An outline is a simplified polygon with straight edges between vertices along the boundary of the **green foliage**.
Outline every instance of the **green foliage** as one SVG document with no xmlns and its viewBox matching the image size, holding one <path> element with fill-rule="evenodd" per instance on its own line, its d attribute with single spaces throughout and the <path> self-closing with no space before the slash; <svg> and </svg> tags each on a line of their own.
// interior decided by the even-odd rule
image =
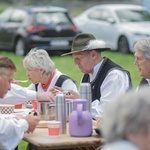
<svg viewBox="0 0 150 150">
<path fill-rule="evenodd" d="M 28 143 L 22 140 L 19 144 L 18 146 L 18 150 L 26 150 L 26 148 Z"/>
<path fill-rule="evenodd" d="M 12 5 L 6 4 L 0 4 L 0 12 L 1 12 L 5 9 L 11 6 Z"/>
</svg>

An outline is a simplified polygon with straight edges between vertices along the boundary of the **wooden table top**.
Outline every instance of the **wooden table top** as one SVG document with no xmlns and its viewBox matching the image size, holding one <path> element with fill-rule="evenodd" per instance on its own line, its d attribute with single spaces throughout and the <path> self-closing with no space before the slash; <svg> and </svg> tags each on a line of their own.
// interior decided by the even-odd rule
<svg viewBox="0 0 150 150">
<path fill-rule="evenodd" d="M 35 149 L 45 150 L 56 149 L 73 148 L 78 147 L 89 146 L 94 145 L 92 146 L 98 147 L 104 143 L 104 141 L 100 136 L 96 134 L 94 130 L 92 136 L 88 137 L 72 137 L 68 134 L 70 133 L 65 134 L 61 134 L 57 137 L 50 137 L 48 134 L 48 128 L 36 128 L 34 132 L 35 133 L 29 134 L 25 134 L 23 139 L 31 144 L 35 147 L 36 147 Z"/>
</svg>

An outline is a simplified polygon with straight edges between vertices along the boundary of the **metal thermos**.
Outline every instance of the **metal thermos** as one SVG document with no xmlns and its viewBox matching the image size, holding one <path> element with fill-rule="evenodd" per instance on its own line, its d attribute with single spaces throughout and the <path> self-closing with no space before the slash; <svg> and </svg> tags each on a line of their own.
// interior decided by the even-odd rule
<svg viewBox="0 0 150 150">
<path fill-rule="evenodd" d="M 56 120 L 61 122 L 61 126 L 60 131 L 61 134 L 65 134 L 66 132 L 66 108 L 65 95 L 63 94 L 57 94 L 56 97 Z"/>
<path fill-rule="evenodd" d="M 87 101 L 87 107 L 89 112 L 91 112 L 91 107 L 92 97 L 91 84 L 89 83 L 81 83 L 79 89 L 79 94 L 80 98 L 88 100 Z"/>
</svg>

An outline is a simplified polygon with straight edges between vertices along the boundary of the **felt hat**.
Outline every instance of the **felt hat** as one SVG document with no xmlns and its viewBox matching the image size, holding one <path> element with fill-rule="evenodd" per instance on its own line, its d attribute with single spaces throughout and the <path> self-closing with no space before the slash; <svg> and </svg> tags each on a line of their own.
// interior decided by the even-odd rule
<svg viewBox="0 0 150 150">
<path fill-rule="evenodd" d="M 106 42 L 102 40 L 98 40 L 94 37 L 95 36 L 89 33 L 81 33 L 77 35 L 76 35 L 73 41 L 72 45 L 71 52 L 60 55 L 63 56 L 79 52 L 90 50 L 98 50 L 102 51 L 109 50 L 110 48 Z"/>
</svg>

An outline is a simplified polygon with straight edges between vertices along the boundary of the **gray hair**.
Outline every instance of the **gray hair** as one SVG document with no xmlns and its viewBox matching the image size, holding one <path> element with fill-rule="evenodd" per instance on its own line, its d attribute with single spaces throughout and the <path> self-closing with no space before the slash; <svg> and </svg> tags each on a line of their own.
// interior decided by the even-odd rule
<svg viewBox="0 0 150 150">
<path fill-rule="evenodd" d="M 143 87 L 137 92 L 131 91 L 122 96 L 108 104 L 106 108 L 103 117 L 102 115 L 102 119 L 101 130 L 103 135 L 106 140 L 107 143 L 114 142 L 112 141 L 117 141 L 123 139 L 128 139 L 128 133 L 133 134 L 141 132 L 146 132 L 148 131 L 148 127 L 150 124 L 150 88 L 148 87 Z"/>
<path fill-rule="evenodd" d="M 30 51 L 23 60 L 23 64 L 26 69 L 28 65 L 35 69 L 41 69 L 45 70 L 45 74 L 47 74 L 47 75 L 52 73 L 55 68 L 54 62 L 51 60 L 49 55 L 46 50 L 40 49 L 31 49 Z"/>
<path fill-rule="evenodd" d="M 137 50 L 142 51 L 144 55 L 145 58 L 150 60 L 150 38 L 148 37 L 149 38 L 145 38 L 139 41 L 134 45 L 134 49 Z"/>
</svg>

